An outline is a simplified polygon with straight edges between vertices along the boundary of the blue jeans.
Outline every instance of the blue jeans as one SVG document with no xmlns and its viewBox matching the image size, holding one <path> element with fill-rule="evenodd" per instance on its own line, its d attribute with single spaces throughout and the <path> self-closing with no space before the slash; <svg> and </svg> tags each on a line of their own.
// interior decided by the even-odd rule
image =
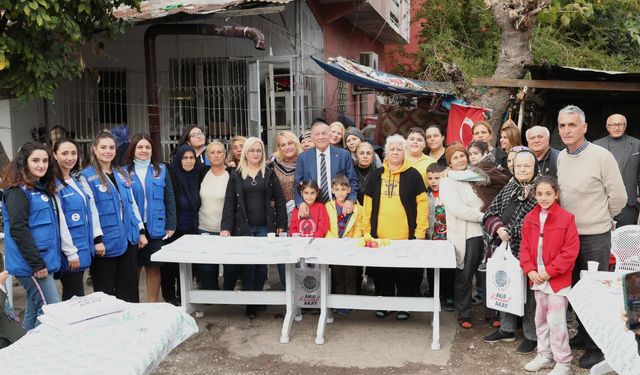
<svg viewBox="0 0 640 375">
<path fill-rule="evenodd" d="M 194 264 L 195 276 L 198 282 L 200 289 L 209 290 L 218 290 L 219 288 L 218 282 L 219 268 L 219 264 Z M 212 232 L 203 230 L 199 230 L 199 234 L 216 235 L 220 234 L 217 232 Z"/>
<path fill-rule="evenodd" d="M 266 265 L 224 265 L 224 290 L 232 290 L 235 286 L 237 279 L 241 278 L 243 282 L 243 290 L 248 291 L 259 291 L 263 290 L 265 279 L 266 281 L 268 269 Z M 250 226 L 249 235 L 256 237 L 266 237 L 269 229 L 265 226 Z"/>
<path fill-rule="evenodd" d="M 23 324 L 24 329 L 28 331 L 34 328 L 38 325 L 37 317 L 42 314 L 42 307 L 43 305 L 61 302 L 52 273 L 45 278 L 39 279 L 34 276 L 27 277 L 21 276 L 16 277 L 25 289 L 26 293 L 26 309 Z"/>
</svg>

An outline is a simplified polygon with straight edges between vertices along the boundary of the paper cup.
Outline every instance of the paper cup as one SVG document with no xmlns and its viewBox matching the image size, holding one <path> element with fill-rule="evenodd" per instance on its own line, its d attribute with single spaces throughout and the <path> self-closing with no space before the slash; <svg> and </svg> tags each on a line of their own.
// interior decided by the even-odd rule
<svg viewBox="0 0 640 375">
<path fill-rule="evenodd" d="M 270 232 L 268 234 L 267 232 L 267 237 L 270 238 L 274 238 L 276 237 L 276 233 Z"/>
<path fill-rule="evenodd" d="M 288 236 L 287 232 L 281 232 L 279 235 L 279 237 L 288 237 Z"/>
<path fill-rule="evenodd" d="M 587 264 L 589 273 L 596 273 L 598 270 L 599 262 L 595 261 L 588 261 Z"/>
</svg>

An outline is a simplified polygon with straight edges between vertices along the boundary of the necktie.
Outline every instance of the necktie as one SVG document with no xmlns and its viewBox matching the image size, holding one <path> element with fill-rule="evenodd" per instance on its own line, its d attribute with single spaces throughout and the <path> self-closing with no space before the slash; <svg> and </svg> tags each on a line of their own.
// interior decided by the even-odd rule
<svg viewBox="0 0 640 375">
<path fill-rule="evenodd" d="M 326 154 L 322 153 L 320 155 L 320 181 L 321 195 L 321 199 L 323 203 L 329 201 L 328 184 L 325 155 Z"/>
</svg>

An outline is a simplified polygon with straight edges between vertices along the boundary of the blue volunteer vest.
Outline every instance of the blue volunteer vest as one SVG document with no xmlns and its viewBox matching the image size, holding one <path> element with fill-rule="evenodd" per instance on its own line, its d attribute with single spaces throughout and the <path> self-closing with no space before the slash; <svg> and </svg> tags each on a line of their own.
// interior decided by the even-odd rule
<svg viewBox="0 0 640 375">
<path fill-rule="evenodd" d="M 52 197 L 40 189 L 31 189 L 21 185 L 21 190 L 25 193 L 29 202 L 29 228 L 36 247 L 38 248 L 45 265 L 50 273 L 57 272 L 61 266 L 61 253 L 60 236 L 58 218 L 55 209 L 55 203 Z M 28 277 L 32 275 L 33 271 L 24 259 L 16 243 L 11 236 L 11 230 L 9 220 L 9 215 L 5 214 L 3 219 L 5 230 L 5 246 L 6 268 L 10 274 L 15 276 Z M 2 203 L 4 212 L 6 213 L 6 206 L 4 197 Z"/>
<path fill-rule="evenodd" d="M 141 218 L 145 218 L 144 211 L 146 197 L 146 221 L 148 233 L 152 239 L 164 238 L 166 227 L 166 214 L 164 198 L 165 180 L 167 171 L 165 165 L 160 164 L 160 172 L 158 176 L 155 176 L 155 171 L 152 165 L 149 165 L 145 179 L 143 188 L 143 183 L 135 173 L 134 167 L 131 172 L 131 187 L 139 212 Z"/>
<path fill-rule="evenodd" d="M 56 180 L 56 193 L 61 203 L 60 210 L 64 216 L 74 245 L 77 249 L 80 262 L 80 267 L 75 271 L 70 271 L 68 261 L 66 256 L 62 255 L 62 272 L 78 272 L 83 271 L 90 266 L 95 251 L 93 241 L 93 233 L 92 220 L 89 203 L 89 196 L 79 192 L 71 186 L 62 184 L 60 180 Z M 76 180 L 76 184 L 80 187 L 80 183 Z"/>
<path fill-rule="evenodd" d="M 126 176 L 114 171 L 115 178 L 118 188 L 116 189 L 107 178 L 107 186 L 103 185 L 101 181 L 93 167 L 89 166 L 84 170 L 81 173 L 87 180 L 93 194 L 97 210 L 99 215 L 101 228 L 103 232 L 103 242 L 106 248 L 105 257 L 115 257 L 123 254 L 127 250 L 128 243 L 137 244 L 139 239 L 138 221 L 133 212 L 133 200 L 130 187 Z"/>
</svg>

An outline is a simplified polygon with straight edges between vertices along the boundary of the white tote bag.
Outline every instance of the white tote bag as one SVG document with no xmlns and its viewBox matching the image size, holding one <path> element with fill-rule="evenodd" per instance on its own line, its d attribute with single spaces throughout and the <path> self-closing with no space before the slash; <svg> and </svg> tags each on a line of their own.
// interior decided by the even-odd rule
<svg viewBox="0 0 640 375">
<path fill-rule="evenodd" d="M 526 294 L 527 282 L 518 260 L 513 255 L 507 242 L 502 242 L 487 262 L 486 277 L 486 305 L 488 308 L 513 314 L 519 316 L 524 316 L 524 305 L 526 301 Z"/>
<path fill-rule="evenodd" d="M 311 265 L 307 265 L 303 260 L 296 266 L 295 273 L 295 287 L 294 289 L 296 305 L 301 308 L 320 308 L 320 271 L 317 266 Z"/>
</svg>

